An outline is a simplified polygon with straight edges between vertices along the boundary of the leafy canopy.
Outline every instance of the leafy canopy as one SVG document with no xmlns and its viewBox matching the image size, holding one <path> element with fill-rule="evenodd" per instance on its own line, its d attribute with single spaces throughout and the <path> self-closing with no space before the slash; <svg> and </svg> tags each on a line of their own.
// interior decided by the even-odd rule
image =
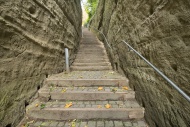
<svg viewBox="0 0 190 127">
<path fill-rule="evenodd" d="M 87 19 L 86 23 L 89 23 L 90 20 L 95 13 L 98 2 L 98 0 L 87 0 L 82 4 L 84 4 L 84 8 L 88 15 L 88 19 Z"/>
</svg>

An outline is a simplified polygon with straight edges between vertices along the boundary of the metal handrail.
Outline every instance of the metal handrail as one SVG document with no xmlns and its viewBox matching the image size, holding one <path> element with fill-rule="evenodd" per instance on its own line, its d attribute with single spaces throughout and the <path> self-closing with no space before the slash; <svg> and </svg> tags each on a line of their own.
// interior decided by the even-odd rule
<svg viewBox="0 0 190 127">
<path fill-rule="evenodd" d="M 112 50 L 112 49 L 107 39 L 103 33 L 103 32 L 99 30 L 92 26 L 89 26 L 89 28 L 92 28 L 102 34 L 104 38 L 105 39 L 108 46 L 111 50 Z"/>
<path fill-rule="evenodd" d="M 165 75 L 157 68 L 144 57 L 137 51 L 125 41 L 123 39 L 122 43 L 123 42 L 128 46 L 130 50 L 132 50 L 141 58 L 150 66 L 162 77 L 176 90 L 189 102 L 190 102 L 190 96 L 189 96 L 180 88 L 173 82 Z M 107 39 L 103 33 L 103 32 L 100 31 L 92 26 L 88 26 L 90 27 L 101 33 L 106 41 L 107 44 L 110 49 L 112 49 L 110 45 L 109 44 L 108 40 Z"/>
<path fill-rule="evenodd" d="M 144 57 L 137 51 L 125 41 L 123 39 L 122 43 L 123 42 L 128 46 L 130 50 L 132 50 L 141 58 L 150 66 L 162 77 L 173 87 L 185 98 L 190 102 L 190 97 L 181 89 L 173 82 L 165 75 L 157 68 Z"/>
</svg>

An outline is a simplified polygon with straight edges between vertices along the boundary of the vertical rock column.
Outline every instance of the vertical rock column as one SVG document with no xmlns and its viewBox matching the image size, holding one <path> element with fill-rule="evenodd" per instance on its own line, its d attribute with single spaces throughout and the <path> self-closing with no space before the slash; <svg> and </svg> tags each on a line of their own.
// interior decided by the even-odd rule
<svg viewBox="0 0 190 127">
<path fill-rule="evenodd" d="M 81 9 L 80 0 L 69 1 L 61 0 L 10 0 L 8 1 L 0 0 L 0 126 L 13 126 L 17 125 L 19 121 L 24 115 L 25 108 L 30 102 L 31 98 L 41 86 L 42 83 L 45 77 L 51 74 L 60 72 L 64 70 L 65 61 L 64 60 L 64 47 L 68 47 L 71 55 L 71 62 L 81 37 L 81 30 L 82 14 Z"/>
<path fill-rule="evenodd" d="M 130 52 L 125 44 L 120 41 L 126 40 L 137 50 L 164 73 L 190 96 L 190 84 L 189 86 L 190 78 L 190 26 L 190 2 L 187 0 L 180 0 L 175 1 L 169 0 L 164 1 L 164 0 L 157 1 L 153 0 L 136 1 L 132 0 L 103 0 L 99 2 L 96 13 L 91 22 L 91 25 L 94 26 L 105 34 L 109 42 L 113 49 L 113 55 L 110 55 L 112 59 L 112 63 L 116 63 L 124 71 L 125 75 L 129 78 L 131 87 L 135 88 L 137 100 L 145 107 L 145 118 L 151 127 L 170 127 L 179 126 L 188 127 L 190 124 L 190 103 L 186 100 L 166 82 L 159 76 L 155 72 L 155 71 L 146 64 L 132 52 Z M 99 39 L 103 39 L 100 35 Z"/>
</svg>

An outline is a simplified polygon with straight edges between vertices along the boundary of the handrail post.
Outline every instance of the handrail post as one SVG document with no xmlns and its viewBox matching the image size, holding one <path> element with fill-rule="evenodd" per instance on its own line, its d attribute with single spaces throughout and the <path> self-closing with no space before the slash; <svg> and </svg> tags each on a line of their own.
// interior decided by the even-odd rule
<svg viewBox="0 0 190 127">
<path fill-rule="evenodd" d="M 65 61 L 66 73 L 69 73 L 70 72 L 69 63 L 69 53 L 68 48 L 65 48 Z"/>
</svg>

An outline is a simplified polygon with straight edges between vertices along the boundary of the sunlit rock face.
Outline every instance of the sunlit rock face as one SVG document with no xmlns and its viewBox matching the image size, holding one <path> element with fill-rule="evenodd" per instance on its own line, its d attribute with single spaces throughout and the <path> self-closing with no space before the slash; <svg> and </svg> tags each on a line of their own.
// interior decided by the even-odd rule
<svg viewBox="0 0 190 127">
<path fill-rule="evenodd" d="M 150 126 L 151 127 L 190 127 L 190 103 L 185 100 L 182 96 L 167 83 L 151 68 L 141 59 L 134 54 L 134 52 L 129 51 L 127 46 L 121 41 L 125 40 L 138 51 L 147 59 L 157 67 L 181 88 L 190 96 L 190 12 L 190 0 L 145 0 L 141 1 L 133 0 L 100 0 L 99 3 L 98 8 L 94 17 L 91 22 L 91 25 L 100 30 L 105 34 L 114 51 L 112 51 L 107 47 L 113 65 L 117 64 L 119 69 L 123 70 L 124 74 L 130 79 L 130 85 L 136 92 L 136 97 L 140 104 L 141 104 L 146 108 L 145 117 Z M 102 40 L 102 35 L 98 37 Z"/>
<path fill-rule="evenodd" d="M 63 72 L 65 63 L 64 56 L 64 47 L 68 47 L 71 55 L 71 62 L 73 59 L 73 55 L 76 50 L 80 40 L 81 34 L 82 12 L 80 2 L 80 0 L 7 0 L 0 0 L 0 127 L 11 126 L 16 126 L 20 119 L 22 118 L 25 111 L 25 107 L 30 103 L 31 98 L 41 86 L 42 83 L 46 76 L 54 73 Z"/>
</svg>

